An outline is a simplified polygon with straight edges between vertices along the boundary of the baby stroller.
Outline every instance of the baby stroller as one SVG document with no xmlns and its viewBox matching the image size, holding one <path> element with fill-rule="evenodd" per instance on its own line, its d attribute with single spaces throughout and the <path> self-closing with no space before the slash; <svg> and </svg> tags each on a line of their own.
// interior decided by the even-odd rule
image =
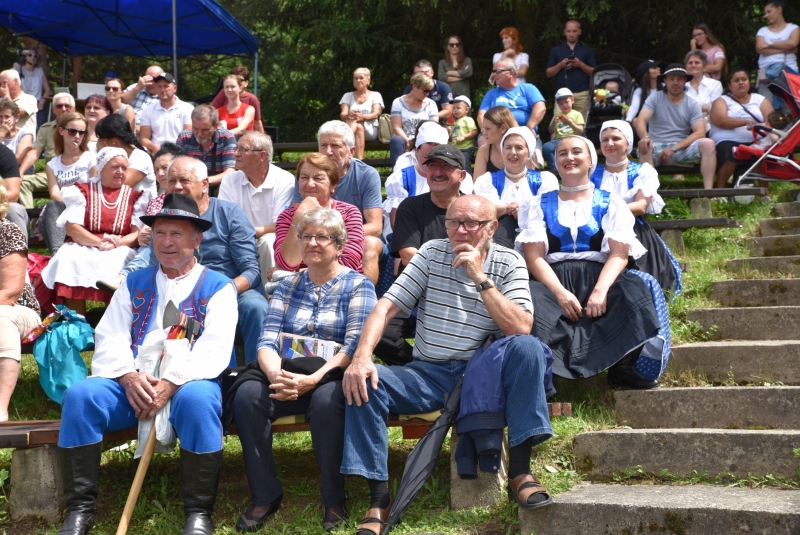
<svg viewBox="0 0 800 535">
<path fill-rule="evenodd" d="M 767 181 L 787 181 L 800 183 L 800 163 L 793 153 L 800 143 L 800 95 L 800 76 L 784 71 L 769 85 L 770 91 L 781 98 L 787 103 L 793 119 L 793 124 L 785 130 L 779 130 L 760 125 L 754 126 L 753 133 L 756 140 L 758 135 L 776 134 L 780 137 L 775 143 L 766 149 L 754 145 L 750 146 L 742 145 L 736 148 L 736 158 L 745 161 L 757 158 L 750 168 L 738 178 L 734 187 L 741 187 L 742 182 Z"/>
<path fill-rule="evenodd" d="M 626 111 L 630 104 L 633 88 L 631 76 L 622 65 L 609 63 L 598 65 L 593 71 L 590 82 L 590 88 L 592 100 L 586 121 L 585 136 L 593 142 L 595 146 L 599 146 L 599 130 L 605 120 L 624 119 Z M 610 92 L 605 89 L 608 82 L 616 82 L 619 87 L 619 92 Z"/>
</svg>

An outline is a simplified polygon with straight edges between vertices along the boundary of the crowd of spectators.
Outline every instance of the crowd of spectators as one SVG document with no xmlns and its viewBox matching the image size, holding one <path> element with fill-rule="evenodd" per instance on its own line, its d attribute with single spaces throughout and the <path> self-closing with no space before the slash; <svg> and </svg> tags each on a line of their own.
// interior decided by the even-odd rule
<svg viewBox="0 0 800 535">
<path fill-rule="evenodd" d="M 494 346 L 506 359 L 488 375 L 505 402 L 500 410 L 509 427 L 509 495 L 522 509 L 549 505 L 551 497 L 530 469 L 531 448 L 552 436 L 546 409 L 553 374 L 569 379 L 589 377 L 606 370 L 613 388 L 655 389 L 670 353 L 665 295 L 680 291 L 680 269 L 670 251 L 637 216 L 660 213 L 658 166 L 699 162 L 705 188 L 723 187 L 735 170 L 734 147 L 752 142 L 753 124 L 786 124 L 770 98 L 750 92 L 750 72 L 728 66 L 724 47 L 706 24 L 695 25 L 684 63 L 641 62 L 626 95 L 621 79 L 602 80 L 603 95 L 631 107 L 598 127 L 603 164 L 586 134 L 595 104 L 595 53 L 582 39 L 580 21 L 566 21 L 563 42 L 551 50 L 543 75 L 555 80 L 554 114 L 545 134 L 540 128 L 548 107 L 541 91 L 532 83 L 531 61 L 516 27 L 501 29 L 503 51 L 492 56 L 491 87 L 473 107 L 474 67 L 459 36 L 449 35 L 437 71 L 427 59 L 416 61 L 407 86 L 390 104 L 390 174 L 383 200 L 379 172 L 364 161 L 367 142 L 378 138 L 385 102 L 364 66 L 353 70 L 353 90 L 341 97 L 339 117 L 318 127 L 316 151 L 301 157 L 294 176 L 273 163 L 274 145 L 264 129 L 258 97 L 246 91 L 251 73 L 239 66 L 222 80 L 222 90 L 210 104 L 193 105 L 177 97 L 177 79 L 155 64 L 127 88 L 116 76 L 105 79 L 105 95 L 92 95 L 78 104 L 67 92 L 52 96 L 53 120 L 36 125 L 51 92 L 33 51 L 26 52 L 23 64 L 0 73 L 0 266 L 4 274 L 0 288 L 0 420 L 4 420 L 19 366 L 19 341 L 34 323 L 32 316 L 58 302 L 84 313 L 86 300 L 107 302 L 109 311 L 98 327 L 94 374 L 113 381 L 78 382 L 64 397 L 72 424 L 58 441 L 66 472 L 67 532 L 87 534 L 93 525 L 99 458 L 96 436 L 113 427 L 151 419 L 164 408 L 182 441 L 181 469 L 187 533 L 209 533 L 221 460 L 221 422 L 237 421 L 253 502 L 236 524 L 238 531 L 256 531 L 279 508 L 284 495 L 272 460 L 270 422 L 281 415 L 306 414 L 322 475 L 323 528 L 330 531 L 347 517 L 343 474 L 364 476 L 370 489 L 370 506 L 356 533 L 380 534 L 389 508 L 386 434 L 379 430 L 390 414 L 437 410 L 478 349 Z M 786 3 L 773 0 L 764 8 L 768 24 L 756 35 L 759 92 L 774 77 L 773 64 L 796 70 L 800 28 L 785 21 Z M 36 190 L 49 194 L 36 225 L 52 256 L 33 293 L 21 265 L 27 253 L 28 214 Z M 286 369 L 284 334 L 335 341 L 337 351 L 310 369 Z M 201 325 L 183 344 L 172 344 L 160 327 L 169 302 Z M 223 409 L 218 376 L 225 364 L 236 365 L 235 338 L 248 364 Z M 145 373 L 144 364 L 155 349 L 171 356 Z M 98 413 L 84 422 L 75 421 L 75 407 Z M 124 408 L 106 415 L 111 400 Z M 34 171 L 38 159 L 45 158 L 44 173 Z M 639 163 L 628 159 L 638 146 Z"/>
</svg>

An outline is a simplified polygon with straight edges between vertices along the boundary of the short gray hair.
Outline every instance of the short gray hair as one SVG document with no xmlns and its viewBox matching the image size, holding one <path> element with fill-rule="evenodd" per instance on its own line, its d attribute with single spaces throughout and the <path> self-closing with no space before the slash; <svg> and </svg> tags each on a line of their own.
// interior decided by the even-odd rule
<svg viewBox="0 0 800 535">
<path fill-rule="evenodd" d="M 265 151 L 267 154 L 267 161 L 271 164 L 274 155 L 274 151 L 271 137 L 261 132 L 255 131 L 245 131 L 241 138 L 243 140 L 246 138 L 252 146 L 251 148 L 256 151 Z"/>
<path fill-rule="evenodd" d="M 69 99 L 70 105 L 74 108 L 76 104 L 74 97 L 70 94 L 65 92 L 61 92 L 54 95 L 51 102 L 55 105 L 59 100 L 64 99 Z"/>
<path fill-rule="evenodd" d="M 322 124 L 319 129 L 317 135 L 318 140 L 323 135 L 335 135 L 342 136 L 344 141 L 348 148 L 351 148 L 355 147 L 355 139 L 353 131 L 345 122 L 338 120 L 333 120 Z"/>
<path fill-rule="evenodd" d="M 0 76 L 5 76 L 10 79 L 20 81 L 20 76 L 19 72 L 14 69 L 8 69 L 0 72 Z"/>
<path fill-rule="evenodd" d="M 319 208 L 310 211 L 303 215 L 298 224 L 298 234 L 302 235 L 307 227 L 311 225 L 321 226 L 327 230 L 334 239 L 335 244 L 339 247 L 343 247 L 346 243 L 348 238 L 347 230 L 342 216 L 337 210 L 325 208 Z"/>
<path fill-rule="evenodd" d="M 193 177 L 200 181 L 202 181 L 208 178 L 208 170 L 206 164 L 200 160 L 190 156 L 181 156 L 174 159 L 169 166 L 166 173 L 168 177 L 173 166 L 179 162 L 186 162 L 189 166 L 189 168 L 192 173 Z"/>
<path fill-rule="evenodd" d="M 517 68 L 514 60 L 509 58 L 502 58 L 495 64 L 501 66 L 501 68 L 508 69 L 516 76 L 517 74 Z"/>
<path fill-rule="evenodd" d="M 701 50 L 697 49 L 695 50 L 691 50 L 685 55 L 684 62 L 684 66 L 692 56 L 697 56 L 701 60 L 704 66 L 708 66 L 708 61 L 707 54 Z"/>
<path fill-rule="evenodd" d="M 207 104 L 201 104 L 194 108 L 191 114 L 191 118 L 201 120 L 210 119 L 212 125 L 216 126 L 219 122 L 219 115 L 217 109 Z"/>
</svg>

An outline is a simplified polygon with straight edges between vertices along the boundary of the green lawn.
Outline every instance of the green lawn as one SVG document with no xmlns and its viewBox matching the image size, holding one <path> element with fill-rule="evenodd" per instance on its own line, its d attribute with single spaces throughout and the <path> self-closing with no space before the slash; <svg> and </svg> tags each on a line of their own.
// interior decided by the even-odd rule
<svg viewBox="0 0 800 535">
<path fill-rule="evenodd" d="M 686 319 L 686 312 L 693 307 L 716 306 L 707 298 L 711 281 L 732 278 L 723 268 L 727 259 L 749 255 L 744 238 L 751 235 L 760 219 L 768 216 L 771 205 L 759 203 L 747 205 L 713 203 L 714 213 L 744 221 L 743 229 L 692 230 L 684 234 L 688 253 L 679 259 L 691 265 L 684 277 L 684 295 L 670 304 L 673 344 L 702 340 L 705 333 Z M 573 470 L 572 437 L 581 432 L 615 427 L 612 397 L 602 375 L 585 381 L 557 381 L 559 392 L 554 401 L 573 402 L 573 416 L 553 419 L 556 436 L 535 449 L 531 465 L 553 494 L 567 491 L 582 478 Z M 499 507 L 456 512 L 449 510 L 449 449 L 446 442 L 433 476 L 404 517 L 404 521 L 393 533 L 501 534 L 518 533 L 517 507 L 505 502 Z M 261 533 L 321 533 L 322 508 L 319 501 L 319 479 L 308 433 L 276 434 L 274 447 L 277 469 L 285 488 L 285 498 L 281 509 Z M 129 533 L 172 534 L 181 530 L 183 519 L 178 487 L 178 451 L 169 455 L 156 455 L 145 482 Z M 114 534 L 136 467 L 131 449 L 105 453 L 101 475 L 96 534 Z M 234 526 L 237 516 L 249 505 L 249 495 L 238 437 L 227 437 L 225 441 L 225 457 L 215 516 L 216 534 L 235 533 Z M 32 356 L 23 357 L 23 369 L 10 409 L 13 419 L 59 418 L 60 406 L 46 399 L 38 383 L 38 373 Z M 390 490 L 399 483 L 406 455 L 416 442 L 402 440 L 400 429 L 390 429 Z M 358 478 L 348 478 L 349 508 L 354 519 L 337 533 L 351 533 L 368 505 L 366 484 Z M 16 521 L 1 513 L 0 529 L 9 534 L 55 534 L 58 527 L 36 519 Z M 779 481 L 735 481 L 699 475 L 693 481 L 754 486 L 787 484 Z M 666 375 L 662 381 L 668 386 L 704 384 L 704 377 Z M 772 200 L 790 200 L 794 192 L 787 184 L 772 184 L 771 191 Z M 677 217 L 688 209 L 684 200 L 669 199 L 670 214 Z M 0 450 L 0 481 L 4 470 L 10 470 L 11 450 Z M 621 481 L 653 478 L 634 469 L 617 477 Z M 9 482 L 5 479 L 0 497 L 5 506 L 9 491 Z M 663 473 L 660 482 L 681 484 Z M 92 354 L 85 353 L 87 363 Z"/>
</svg>

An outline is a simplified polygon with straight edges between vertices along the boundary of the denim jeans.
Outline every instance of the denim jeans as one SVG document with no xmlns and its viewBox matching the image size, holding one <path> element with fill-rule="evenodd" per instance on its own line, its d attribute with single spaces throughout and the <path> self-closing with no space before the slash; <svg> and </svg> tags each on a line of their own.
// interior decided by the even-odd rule
<svg viewBox="0 0 800 535">
<path fill-rule="evenodd" d="M 397 160 L 406 150 L 406 143 L 404 139 L 400 136 L 394 135 L 390 140 L 389 144 L 390 160 L 390 166 L 393 168 Z"/>
<path fill-rule="evenodd" d="M 116 380 L 98 377 L 91 377 L 72 384 L 64 394 L 61 426 L 58 445 L 63 448 L 93 444 L 102 441 L 104 433 L 117 431 L 137 426 L 138 422 L 133 409 L 127 399 L 124 389 Z M 222 448 L 221 407 L 221 386 L 218 380 L 197 380 L 188 382 L 178 388 L 171 400 L 170 422 L 175 429 L 182 448 L 195 453 L 206 453 L 218 451 Z"/>
<path fill-rule="evenodd" d="M 151 238 L 151 240 L 147 247 L 139 247 L 137 254 L 124 266 L 120 273 L 125 276 L 133 272 L 151 266 L 151 258 L 155 260 L 153 253 L 153 243 Z"/>
<path fill-rule="evenodd" d="M 556 167 L 555 155 L 558 145 L 563 138 L 557 138 L 559 139 L 554 139 L 545 143 L 542 148 L 543 155 L 548 166 L 548 171 L 555 173 L 557 172 Z"/>
<path fill-rule="evenodd" d="M 276 469 L 272 452 L 272 437 L 271 422 L 280 417 L 297 414 L 306 414 L 310 426 L 313 447 L 321 473 L 321 492 L 323 504 L 331 508 L 345 501 L 345 479 L 339 470 L 342 458 L 345 404 L 341 381 L 332 381 L 317 388 L 311 396 L 291 401 L 278 401 L 268 397 L 273 391 L 267 385 L 255 380 L 243 383 L 237 390 L 234 405 L 237 429 L 241 441 L 248 482 L 255 505 L 266 505 L 276 500 L 283 491 L 282 485 L 276 476 Z"/>
<path fill-rule="evenodd" d="M 388 434 L 386 428 L 389 413 L 416 414 L 442 409 L 445 396 L 463 374 L 467 364 L 467 360 L 436 362 L 416 360 L 406 366 L 378 367 L 379 384 L 376 391 L 368 384 L 369 401 L 359 406 L 354 404 L 346 406 L 344 451 L 341 471 L 345 474 L 358 475 L 377 480 L 388 480 Z M 534 437 L 534 446 L 552 436 L 543 382 L 546 365 L 544 354 L 539 343 L 530 336 L 520 336 L 508 344 L 502 367 L 502 379 L 506 398 L 509 444 L 512 448 L 530 437 Z"/>
<path fill-rule="evenodd" d="M 258 352 L 257 348 L 258 342 L 263 330 L 263 326 L 269 309 L 269 303 L 263 294 L 253 289 L 250 289 L 238 295 L 238 310 L 239 316 L 236 328 L 236 334 L 242 338 L 244 342 L 245 356 L 246 364 L 256 360 Z M 234 354 L 231 366 L 236 367 Z"/>
</svg>

